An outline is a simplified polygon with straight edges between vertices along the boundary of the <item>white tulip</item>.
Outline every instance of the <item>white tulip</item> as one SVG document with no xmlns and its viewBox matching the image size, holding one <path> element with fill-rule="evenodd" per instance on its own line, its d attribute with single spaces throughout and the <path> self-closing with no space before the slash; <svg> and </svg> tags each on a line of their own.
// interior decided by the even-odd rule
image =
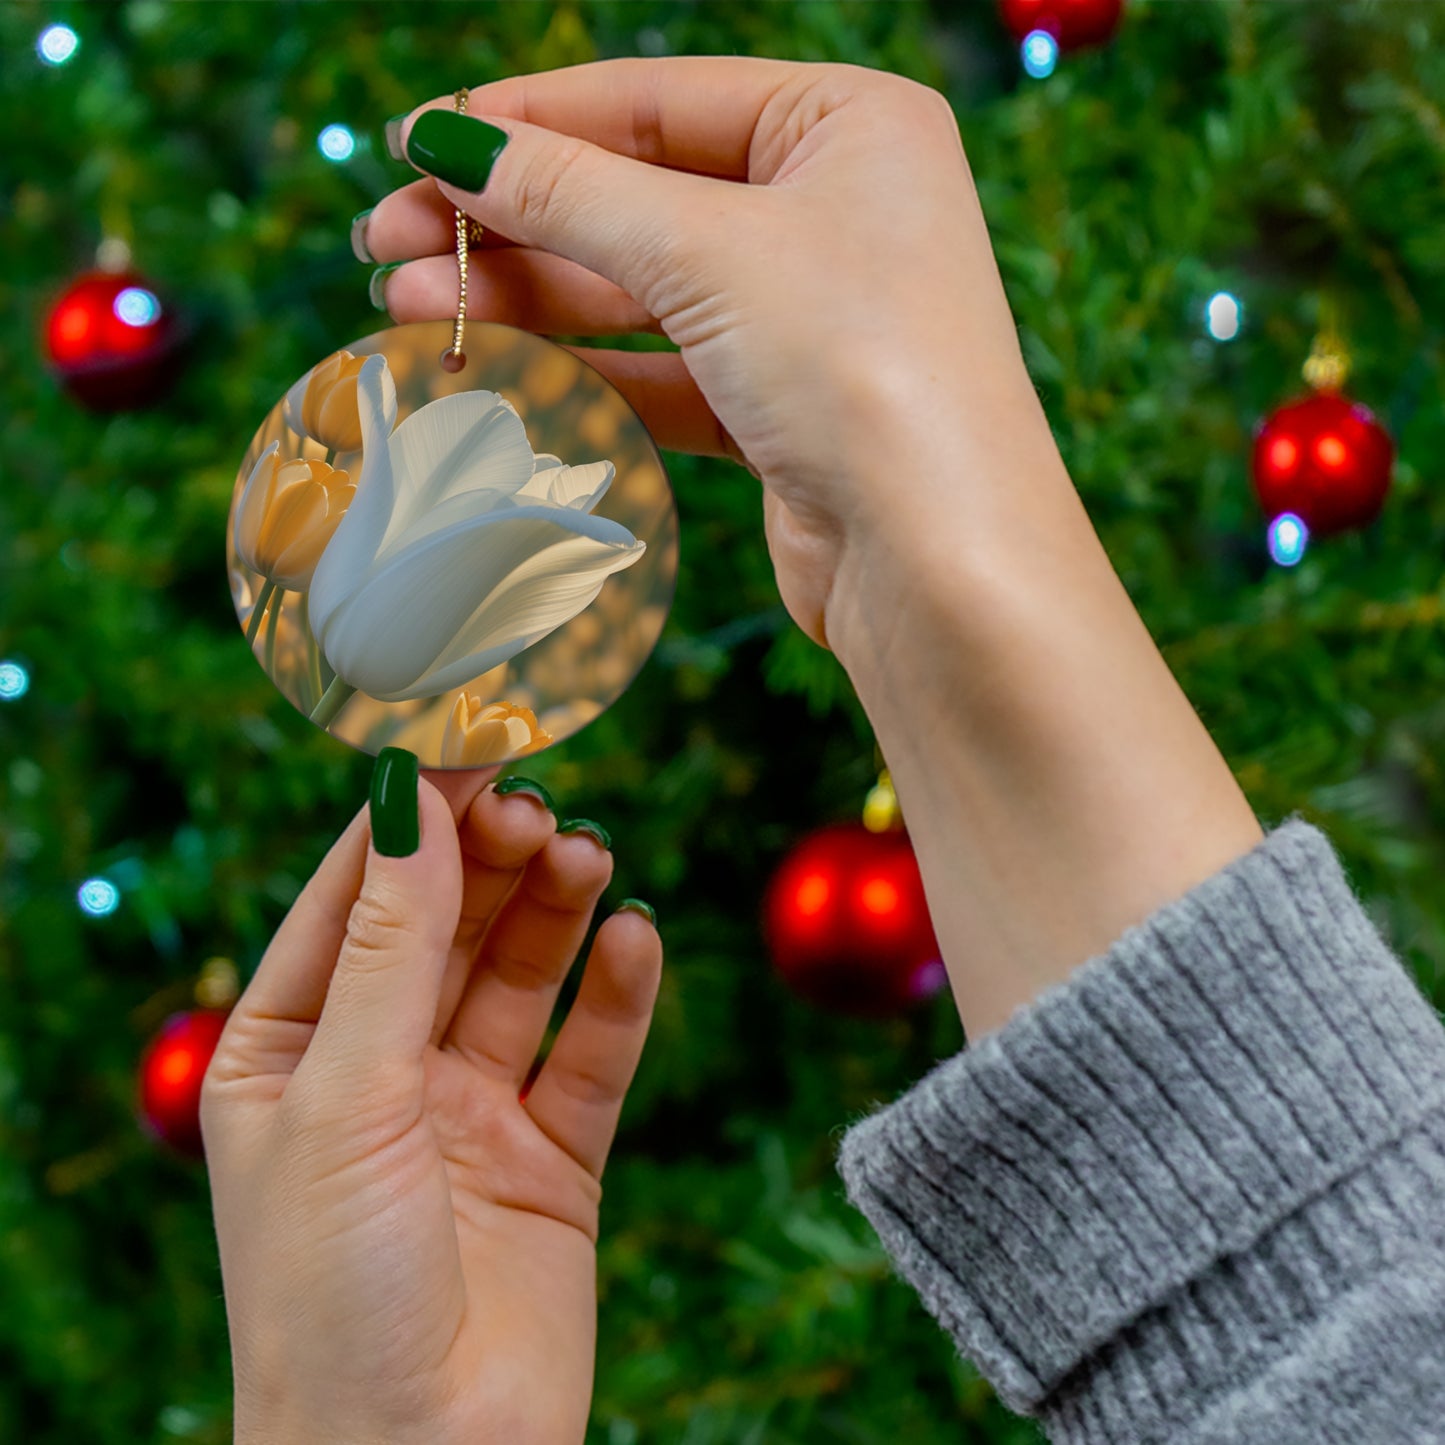
<svg viewBox="0 0 1445 1445">
<path fill-rule="evenodd" d="M 463 685 L 527 648 L 581 612 L 596 598 L 608 576 L 633 564 L 646 548 L 621 524 L 590 514 L 615 475 L 610 460 L 571 468 L 552 455 L 534 457 L 521 418 L 509 402 L 491 391 L 468 391 L 430 402 L 391 432 L 386 402 L 393 389 L 383 356 L 371 356 L 360 371 L 357 388 L 363 445 L 363 472 L 354 499 L 316 566 L 310 594 L 310 625 L 338 680 L 312 716 L 324 726 L 354 689 L 384 702 L 433 697 Z"/>
</svg>

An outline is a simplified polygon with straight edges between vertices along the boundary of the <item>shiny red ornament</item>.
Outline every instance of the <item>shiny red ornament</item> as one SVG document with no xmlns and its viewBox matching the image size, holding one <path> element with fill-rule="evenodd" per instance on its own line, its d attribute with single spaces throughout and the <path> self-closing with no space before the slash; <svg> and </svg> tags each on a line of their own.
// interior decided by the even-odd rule
<svg viewBox="0 0 1445 1445">
<path fill-rule="evenodd" d="M 999 0 L 999 11 L 1003 23 L 1020 43 L 1031 33 L 1042 30 L 1052 35 L 1063 52 L 1105 42 L 1112 36 L 1121 18 L 1124 0 Z"/>
<path fill-rule="evenodd" d="M 94 410 L 109 411 L 138 408 L 156 401 L 175 377 L 179 355 L 180 328 L 174 315 L 147 281 L 133 272 L 96 271 L 81 276 L 59 296 L 45 323 L 45 349 L 50 364 L 72 396 Z"/>
<path fill-rule="evenodd" d="M 1270 519 L 1288 511 L 1300 517 L 1315 537 L 1366 526 L 1378 516 L 1389 490 L 1394 454 L 1392 439 L 1367 408 L 1334 392 L 1319 392 L 1277 408 L 1259 427 L 1252 450 L 1253 487 L 1264 511 Z"/>
<path fill-rule="evenodd" d="M 201 1086 L 229 1014 L 228 1010 L 202 1009 L 173 1015 L 167 1019 L 142 1056 L 139 1068 L 139 1115 L 142 1123 L 151 1133 L 181 1153 L 200 1158 L 204 1156 L 199 1116 Z"/>
<path fill-rule="evenodd" d="M 913 851 L 904 831 L 871 832 L 860 824 L 831 825 L 808 836 L 786 857 L 770 883 L 764 903 L 764 931 L 776 970 L 795 993 L 831 1011 L 862 1017 L 898 1014 L 939 992 L 946 980 Z"/>
</svg>

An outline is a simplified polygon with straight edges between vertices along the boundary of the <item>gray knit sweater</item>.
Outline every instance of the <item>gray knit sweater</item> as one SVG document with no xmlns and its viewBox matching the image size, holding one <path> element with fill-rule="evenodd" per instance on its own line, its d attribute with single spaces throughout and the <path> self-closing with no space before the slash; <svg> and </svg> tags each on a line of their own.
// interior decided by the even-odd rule
<svg viewBox="0 0 1445 1445">
<path fill-rule="evenodd" d="M 1149 919 L 991 1035 L 938 1066 L 902 1098 L 852 1127 L 838 1158 L 850 1198 L 876 1229 L 901 1275 L 1012 1408 L 1041 1416 L 1052 1441 L 1391 1445 L 1445 1441 L 1445 1029 L 1359 905 L 1325 834 L 1295 817 L 1234 863 Z"/>
</svg>

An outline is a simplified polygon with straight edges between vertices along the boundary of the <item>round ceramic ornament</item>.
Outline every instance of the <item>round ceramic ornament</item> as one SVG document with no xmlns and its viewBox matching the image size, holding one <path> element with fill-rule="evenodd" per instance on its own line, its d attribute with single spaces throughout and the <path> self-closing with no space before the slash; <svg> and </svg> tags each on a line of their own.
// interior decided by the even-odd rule
<svg viewBox="0 0 1445 1445">
<path fill-rule="evenodd" d="M 252 652 L 287 699 L 320 727 L 366 753 L 405 747 L 431 768 L 482 767 L 534 753 L 574 734 L 616 700 L 643 665 L 660 636 L 675 588 L 679 521 L 658 448 L 629 404 L 603 376 L 555 343 L 506 325 L 465 322 L 466 247 L 476 231 L 457 213 L 460 307 L 457 321 L 395 326 L 350 343 L 301 376 L 258 427 L 237 473 L 228 529 L 228 564 L 233 603 Z"/>
</svg>

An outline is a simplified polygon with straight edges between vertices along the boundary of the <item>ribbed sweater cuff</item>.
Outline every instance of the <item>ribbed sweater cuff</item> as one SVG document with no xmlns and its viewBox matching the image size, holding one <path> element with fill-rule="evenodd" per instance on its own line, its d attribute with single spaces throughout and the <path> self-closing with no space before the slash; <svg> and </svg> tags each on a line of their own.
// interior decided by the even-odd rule
<svg viewBox="0 0 1445 1445">
<path fill-rule="evenodd" d="M 1381 1194 L 1374 1161 L 1410 1156 L 1414 1193 L 1445 1184 L 1438 1123 L 1445 1100 L 1445 1031 L 1359 905 L 1326 836 L 1293 818 L 1242 858 L 1158 912 L 978 1044 L 941 1064 L 899 1100 L 851 1127 L 838 1161 L 850 1198 L 875 1227 L 900 1272 L 1012 1408 L 1058 1417 L 1065 1438 L 1152 1439 L 1180 1394 L 1207 1394 L 1218 1362 L 1268 1356 L 1268 1336 L 1302 1308 L 1323 1309 L 1362 1259 L 1378 1257 L 1406 1203 Z"/>
</svg>

